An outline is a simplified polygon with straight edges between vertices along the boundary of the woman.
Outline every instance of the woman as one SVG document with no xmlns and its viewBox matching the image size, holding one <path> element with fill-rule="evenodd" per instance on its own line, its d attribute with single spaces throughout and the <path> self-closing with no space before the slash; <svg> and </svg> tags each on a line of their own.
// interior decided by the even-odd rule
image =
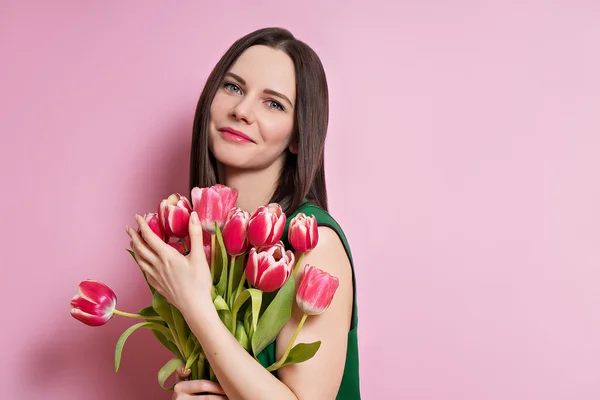
<svg viewBox="0 0 600 400">
<path fill-rule="evenodd" d="M 152 233 L 142 218 L 136 216 L 142 237 L 132 228 L 127 228 L 135 252 L 152 285 L 180 310 L 203 348 L 220 385 L 206 380 L 180 381 L 175 386 L 173 400 L 201 398 L 193 393 L 210 392 L 214 398 L 235 400 L 360 399 L 356 334 L 357 322 L 354 275 L 351 254 L 342 230 L 328 214 L 323 155 L 328 121 L 328 91 L 325 73 L 318 57 L 313 50 L 284 29 L 268 28 L 253 32 L 235 42 L 214 68 L 199 99 L 195 118 L 191 152 L 190 187 L 205 187 L 220 183 L 239 190 L 236 206 L 251 213 L 259 207 L 275 201 L 282 206 L 289 220 L 299 212 L 316 216 L 319 226 L 318 246 L 304 257 L 303 264 L 315 265 L 339 278 L 339 286 L 331 306 L 324 314 L 309 318 L 296 339 L 296 343 L 322 340 L 321 348 L 313 358 L 303 363 L 286 366 L 271 374 L 265 368 L 281 357 L 303 314 L 296 308 L 274 343 L 258 355 L 259 363 L 244 350 L 221 322 L 211 300 L 211 276 L 203 249 L 201 229 L 194 212 L 190 219 L 191 253 L 184 257 Z M 299 267 L 295 281 L 300 282 L 302 271 Z M 179 375 L 183 380 L 188 374 L 180 370 Z"/>
</svg>

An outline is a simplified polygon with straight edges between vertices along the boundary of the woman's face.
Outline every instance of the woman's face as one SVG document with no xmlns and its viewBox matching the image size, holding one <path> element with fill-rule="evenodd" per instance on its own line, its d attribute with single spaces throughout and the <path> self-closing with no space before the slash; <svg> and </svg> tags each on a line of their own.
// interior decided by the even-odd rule
<svg viewBox="0 0 600 400">
<path fill-rule="evenodd" d="M 294 109 L 296 98 L 295 71 L 293 61 L 285 52 L 257 44 L 247 49 L 232 66 L 214 97 L 210 110 L 209 147 L 217 160 L 230 167 L 246 169 L 265 169 L 277 162 L 282 164 L 290 144 L 294 122 Z"/>
</svg>

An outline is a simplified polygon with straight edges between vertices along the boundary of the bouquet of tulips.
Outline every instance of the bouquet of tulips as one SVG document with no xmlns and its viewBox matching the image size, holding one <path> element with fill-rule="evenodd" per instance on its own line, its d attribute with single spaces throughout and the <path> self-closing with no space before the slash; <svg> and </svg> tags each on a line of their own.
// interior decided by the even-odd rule
<svg viewBox="0 0 600 400">
<path fill-rule="evenodd" d="M 184 255 L 189 253 L 189 220 L 192 210 L 197 212 L 203 231 L 205 254 L 210 266 L 213 283 L 212 294 L 213 303 L 223 323 L 244 349 L 255 357 L 271 343 L 291 316 L 294 299 L 304 314 L 283 356 L 267 369 L 272 372 L 286 365 L 303 362 L 313 357 L 319 349 L 320 342 L 293 344 L 308 315 L 319 315 L 329 307 L 338 285 L 338 278 L 307 264 L 297 292 L 294 277 L 305 254 L 314 249 L 319 240 L 316 219 L 299 212 L 290 222 L 287 238 L 295 253 L 285 247 L 281 241 L 287 219 L 279 204 L 273 203 L 261 207 L 251 214 L 234 206 L 237 199 L 237 190 L 218 184 L 207 188 L 193 188 L 190 200 L 176 193 L 161 201 L 157 213 L 145 213 L 144 218 L 153 232 Z M 115 352 L 115 371 L 119 369 L 123 346 L 128 337 L 139 328 L 150 329 L 159 342 L 174 354 L 158 372 L 158 382 L 164 389 L 172 390 L 173 386 L 165 387 L 166 380 L 182 365 L 191 370 L 190 379 L 216 379 L 199 343 L 178 309 L 172 305 L 148 283 L 152 296 L 152 305 L 132 314 L 116 310 L 116 294 L 107 286 L 91 279 L 80 283 L 78 293 L 71 299 L 71 316 L 90 326 L 105 325 L 114 315 L 145 320 L 128 328 L 117 341 Z M 133 251 L 127 250 L 131 255 L 135 258 Z"/>
</svg>

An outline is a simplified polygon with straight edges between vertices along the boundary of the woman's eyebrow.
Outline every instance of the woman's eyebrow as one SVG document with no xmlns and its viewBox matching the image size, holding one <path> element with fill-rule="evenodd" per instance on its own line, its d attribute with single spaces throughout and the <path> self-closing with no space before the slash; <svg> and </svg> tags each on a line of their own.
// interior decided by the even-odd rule
<svg viewBox="0 0 600 400">
<path fill-rule="evenodd" d="M 291 107 L 294 108 L 294 106 L 290 99 L 282 93 L 275 91 L 271 89 L 266 89 L 262 92 L 275 96 L 276 96 L 288 102 Z M 228 72 L 227 71 L 226 76 L 230 76 L 236 80 L 243 85 L 246 85 L 246 81 L 243 78 L 236 74 L 232 72 Z"/>
</svg>

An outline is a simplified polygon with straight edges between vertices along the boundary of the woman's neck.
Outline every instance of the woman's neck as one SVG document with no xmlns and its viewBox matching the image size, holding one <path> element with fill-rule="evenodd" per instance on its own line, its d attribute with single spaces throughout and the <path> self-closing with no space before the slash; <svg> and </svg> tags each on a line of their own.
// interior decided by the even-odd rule
<svg viewBox="0 0 600 400">
<path fill-rule="evenodd" d="M 273 195 L 278 183 L 279 178 L 281 171 L 281 167 L 275 163 L 268 168 L 259 170 L 236 169 L 220 164 L 219 165 L 219 181 L 227 186 L 238 190 L 238 198 L 235 206 L 252 213 L 261 206 L 268 204 Z"/>
</svg>

